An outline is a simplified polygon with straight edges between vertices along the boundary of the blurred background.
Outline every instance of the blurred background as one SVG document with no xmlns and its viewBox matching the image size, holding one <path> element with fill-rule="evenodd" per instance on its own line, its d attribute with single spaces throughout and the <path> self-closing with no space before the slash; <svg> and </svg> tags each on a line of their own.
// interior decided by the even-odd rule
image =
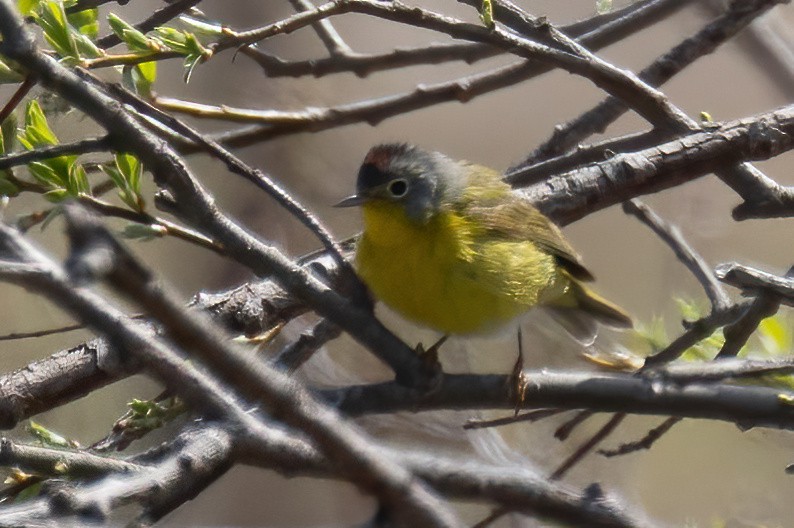
<svg viewBox="0 0 794 528">
<path fill-rule="evenodd" d="M 604 97 L 591 83 L 563 72 L 554 73 L 462 103 L 447 103 L 386 120 L 375 126 L 357 124 L 323 132 L 285 136 L 237 151 L 245 161 L 267 172 L 320 217 L 340 239 L 361 229 L 357 211 L 330 207 L 352 191 L 358 166 L 369 147 L 382 141 L 406 141 L 503 170 L 522 159 L 549 136 L 555 124 L 570 120 Z M 648 451 L 611 459 L 594 454 L 570 473 L 565 481 L 578 488 L 596 481 L 658 520 L 681 526 L 789 526 L 794 514 L 794 479 L 783 471 L 794 459 L 792 435 L 770 430 L 741 431 L 732 424 L 684 420 Z M 298 109 L 344 103 L 412 90 L 418 83 L 440 82 L 509 62 L 501 57 L 469 65 L 460 62 L 375 73 L 364 79 L 349 73 L 318 78 L 267 78 L 251 59 L 226 51 L 196 69 L 189 84 L 183 82 L 181 60 L 159 62 L 157 94 L 206 103 L 261 109 Z M 707 303 L 699 286 L 666 246 L 647 228 L 614 206 L 566 227 L 565 232 L 598 279 L 597 290 L 629 311 L 642 324 L 661 317 L 671 336 L 681 330 L 675 297 Z M 743 34 L 693 65 L 662 88 L 672 101 L 694 118 L 705 110 L 716 120 L 739 118 L 791 103 L 794 96 L 794 76 L 766 53 L 764 45 L 774 40 L 782 51 L 794 56 L 794 8 L 780 5 Z M 260 469 L 235 468 L 206 492 L 168 517 L 163 526 L 352 526 L 371 518 L 375 505 L 346 484 L 305 478 L 287 479 Z M 678 225 L 687 239 L 711 265 L 733 260 L 783 274 L 793 262 L 790 220 L 732 221 L 730 212 L 740 199 L 712 175 L 645 200 L 662 216 Z M 478 433 L 463 432 L 461 426 L 473 413 L 427 413 L 361 419 L 361 424 L 381 439 L 401 445 L 458 453 L 475 452 L 477 456 L 531 466 L 547 474 L 609 418 L 603 415 L 591 419 L 563 444 L 551 436 L 565 417 Z M 268 197 L 206 157 L 192 156 L 187 160 L 221 205 L 250 229 L 295 257 L 317 248 L 316 241 Z M 245 268 L 178 240 L 164 239 L 130 245 L 188 299 L 199 291 L 219 291 L 252 278 Z M 86 445 L 105 435 L 131 398 L 152 398 L 160 389 L 140 375 L 96 392 L 84 399 L 39 416 L 34 420 Z M 713 13 L 710 2 L 693 2 L 673 16 L 599 52 L 602 57 L 634 72 L 704 25 Z M 445 40 L 436 34 L 356 14 L 334 18 L 335 27 L 354 51 L 375 52 Z M 302 375 L 326 384 L 385 377 L 383 368 L 349 339 L 339 338 L 306 366 Z M 515 357 L 514 336 L 499 336 L 492 339 L 454 340 L 442 350 L 442 362 L 449 371 L 509 372 Z M 15 287 L 0 283 L 0 334 L 69 325 L 72 319 L 44 300 Z M 575 345 L 546 330 L 543 315 L 532 315 L 524 325 L 529 367 L 593 368 L 577 355 Z M 259 27 L 293 13 L 288 2 L 204 0 L 199 6 L 207 15 L 237 29 Z M 4 372 L 86 340 L 90 333 L 76 332 L 33 340 L 0 342 L 0 366 Z M 558 25 L 593 16 L 596 0 L 516 0 L 523 8 Z M 267 41 L 262 48 L 289 60 L 325 56 L 325 48 L 310 28 Z M 639 439 L 662 419 L 631 416 L 603 447 Z M 72 112 L 51 123 L 63 141 L 97 132 L 91 122 Z M 136 0 L 125 6 L 103 5 L 100 20 L 110 11 L 134 24 L 162 4 L 153 0 Z M 382 309 L 384 320 L 410 343 L 434 341 L 433 333 L 410 326 Z M 62 224 L 57 220 L 45 230 L 33 229 L 30 234 L 55 254 L 63 255 Z M 426 0 L 420 5 L 474 22 L 478 13 L 451 0 Z M 788 154 L 759 166 L 782 184 L 794 184 Z M 38 197 L 14 198 L 5 214 L 11 217 L 47 207 Z M 643 121 L 628 115 L 608 130 L 607 137 L 645 129 Z M 462 516 L 472 524 L 489 513 L 480 506 L 461 504 Z M 192 123 L 207 131 L 228 130 L 233 124 L 204 120 Z M 534 526 L 537 521 L 504 518 L 497 526 Z M 168 438 L 168 428 L 140 443 L 139 449 Z M 285 329 L 283 340 L 298 334 L 306 318 Z M 12 437 L 30 439 L 21 427 Z M 12 93 L 3 86 L 0 101 Z"/>
</svg>

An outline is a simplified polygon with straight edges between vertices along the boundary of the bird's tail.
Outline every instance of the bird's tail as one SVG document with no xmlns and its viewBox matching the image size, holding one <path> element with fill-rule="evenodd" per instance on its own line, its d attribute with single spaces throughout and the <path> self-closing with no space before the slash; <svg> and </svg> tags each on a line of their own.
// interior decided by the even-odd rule
<svg viewBox="0 0 794 528">
<path fill-rule="evenodd" d="M 569 292 L 574 302 L 574 306 L 579 309 L 590 315 L 600 323 L 615 328 L 633 328 L 633 323 L 629 315 L 621 308 L 605 299 L 577 280 L 571 279 L 569 288 Z"/>
<path fill-rule="evenodd" d="M 558 322 L 574 337 L 582 343 L 591 343 L 597 334 L 598 327 L 597 323 L 616 328 L 630 328 L 634 326 L 629 315 L 621 308 L 600 296 L 576 279 L 569 277 L 570 282 L 566 293 L 549 305 L 547 307 Z"/>
</svg>

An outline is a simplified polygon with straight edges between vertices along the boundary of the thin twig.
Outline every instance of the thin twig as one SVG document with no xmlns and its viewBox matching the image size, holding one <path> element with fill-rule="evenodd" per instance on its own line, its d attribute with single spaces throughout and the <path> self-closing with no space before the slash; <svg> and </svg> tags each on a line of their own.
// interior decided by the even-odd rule
<svg viewBox="0 0 794 528">
<path fill-rule="evenodd" d="M 554 433 L 555 438 L 561 441 L 565 441 L 576 428 L 594 415 L 594 412 L 585 409 L 577 412 L 574 416 L 567 420 L 561 425 L 557 427 Z"/>
<path fill-rule="evenodd" d="M 152 227 L 152 234 L 158 236 L 170 236 L 210 250 L 221 255 L 226 255 L 223 246 L 200 233 L 167 220 L 142 211 L 136 211 L 108 203 L 93 197 L 86 195 L 78 197 L 78 201 L 92 210 L 105 216 L 124 219 L 139 224 Z"/>
<path fill-rule="evenodd" d="M 496 521 L 505 516 L 511 512 L 507 508 L 501 507 L 503 508 L 496 508 L 490 512 L 487 516 L 472 526 L 471 528 L 486 528 L 492 525 Z"/>
<path fill-rule="evenodd" d="M 747 308 L 749 303 L 733 304 L 728 310 L 718 312 L 714 311 L 702 318 L 688 324 L 686 330 L 662 350 L 646 358 L 643 369 L 649 369 L 677 359 L 690 348 L 710 336 L 719 328 L 736 321 Z"/>
<path fill-rule="evenodd" d="M 353 52 L 344 41 L 329 20 L 325 19 L 312 24 L 312 27 L 331 55 L 332 56 L 345 56 Z M 313 4 L 307 0 L 290 0 L 290 4 L 299 12 L 308 11 L 316 8 Z"/>
<path fill-rule="evenodd" d="M 134 473 L 144 469 L 136 464 L 113 458 L 99 456 L 85 451 L 62 449 L 56 449 L 18 444 L 7 438 L 1 438 L 0 443 L 0 466 L 7 467 L 15 467 L 26 471 L 58 477 L 78 478 L 82 477 L 93 478 L 113 473 Z"/>
<path fill-rule="evenodd" d="M 463 429 L 477 429 L 495 427 L 513 424 L 523 422 L 534 422 L 552 416 L 559 414 L 566 411 L 560 409 L 539 409 L 512 416 L 488 420 L 470 419 L 463 425 Z"/>
<path fill-rule="evenodd" d="M 293 373 L 309 360 L 321 347 L 329 341 L 338 337 L 341 333 L 341 329 L 336 325 L 326 319 L 322 319 L 308 330 L 303 332 L 297 339 L 285 346 L 273 360 L 273 364 L 289 373 Z"/>
<path fill-rule="evenodd" d="M 690 246 L 677 227 L 667 222 L 640 200 L 633 199 L 623 203 L 623 209 L 625 213 L 633 215 L 649 227 L 673 250 L 677 257 L 690 271 L 700 283 L 708 296 L 714 311 L 725 311 L 731 304 L 730 299 L 721 284 L 717 279 L 712 269 L 698 253 Z"/>
<path fill-rule="evenodd" d="M 72 332 L 73 331 L 84 329 L 86 325 L 80 324 L 74 324 L 55 328 L 26 332 L 17 332 L 1 335 L 0 336 L 0 341 L 5 341 L 20 340 L 32 338 L 44 337 L 50 335 Z"/>
<path fill-rule="evenodd" d="M 727 326 L 724 331 L 725 341 L 717 356 L 719 359 L 736 356 L 755 331 L 762 320 L 773 315 L 777 312 L 782 301 L 779 289 L 771 288 L 766 285 L 773 284 L 779 285 L 788 282 L 794 286 L 794 267 L 790 268 L 784 277 L 776 277 L 754 269 L 736 264 L 723 264 L 717 268 L 717 274 L 721 280 L 742 288 L 746 291 L 754 289 L 751 284 L 758 289 L 756 298 L 738 320 Z M 791 304 L 793 299 L 789 299 L 787 304 Z M 794 292 L 792 287 L 789 295 Z"/>
<path fill-rule="evenodd" d="M 35 76 L 28 74 L 25 79 L 16 90 L 12 96 L 0 110 L 0 124 L 2 124 L 13 112 L 29 92 L 36 84 Z"/>
<path fill-rule="evenodd" d="M 351 291 L 361 297 L 364 290 L 351 265 L 345 258 L 340 247 L 330 232 L 316 216 L 300 203 L 274 180 L 260 170 L 251 167 L 217 142 L 172 116 L 160 111 L 136 95 L 120 86 L 105 84 L 94 76 L 85 72 L 89 79 L 110 91 L 143 114 L 155 118 L 173 130 L 193 141 L 214 157 L 224 162 L 229 170 L 243 177 L 266 192 L 316 236 L 337 260 L 340 268 L 346 275 Z"/>
<path fill-rule="evenodd" d="M 673 427 L 683 419 L 675 416 L 666 419 L 659 425 L 648 431 L 646 435 L 639 440 L 622 444 L 613 450 L 603 449 L 598 450 L 598 453 L 608 458 L 624 455 L 642 450 L 648 450 Z"/>
<path fill-rule="evenodd" d="M 593 450 L 601 442 L 612 433 L 625 418 L 627 414 L 621 413 L 617 413 L 590 438 L 585 442 L 560 465 L 549 477 L 552 480 L 558 480 L 565 476 L 570 470 L 583 460 L 585 456 Z"/>
<path fill-rule="evenodd" d="M 117 510 L 124 510 L 127 516 L 132 512 L 123 506 L 140 505 L 138 525 L 151 525 L 218 479 L 229 469 L 233 445 L 232 433 L 219 424 L 207 423 L 201 428 L 189 428 L 145 466 L 141 465 L 137 471 L 115 472 L 98 481 L 77 486 L 69 485 L 68 481 L 58 483 L 29 500 L 5 506 L 3 512 L 3 523 L 7 526 L 57 526 L 116 525 L 128 522 L 112 514 Z M 64 453 L 67 458 L 72 455 Z"/>
<path fill-rule="evenodd" d="M 73 142 L 40 147 L 32 150 L 8 153 L 0 157 L 0 170 L 9 168 L 15 166 L 28 164 L 32 162 L 67 155 L 77 155 L 94 152 L 103 152 L 108 150 L 112 143 L 109 135 L 104 136 L 84 139 Z"/>
</svg>

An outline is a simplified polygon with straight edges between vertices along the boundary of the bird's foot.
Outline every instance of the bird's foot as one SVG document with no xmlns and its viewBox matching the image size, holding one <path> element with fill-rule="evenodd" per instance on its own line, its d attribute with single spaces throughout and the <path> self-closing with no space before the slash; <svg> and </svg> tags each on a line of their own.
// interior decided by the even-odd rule
<svg viewBox="0 0 794 528">
<path fill-rule="evenodd" d="M 529 378 L 524 371 L 523 357 L 520 355 L 514 366 L 510 378 L 514 396 L 515 402 L 514 416 L 517 416 L 523 407 L 529 382 Z"/>
<path fill-rule="evenodd" d="M 442 344 L 447 340 L 448 336 L 444 335 L 427 350 L 421 342 L 417 345 L 415 350 L 418 356 L 422 359 L 426 371 L 432 374 L 428 377 L 432 380 L 427 391 L 429 393 L 433 393 L 440 387 L 443 376 L 443 371 L 438 358 L 438 352 Z"/>
<path fill-rule="evenodd" d="M 518 356 L 513 368 L 510 379 L 512 383 L 513 392 L 515 400 L 515 405 L 514 416 L 518 415 L 523 406 L 529 381 L 528 377 L 524 372 L 524 358 L 522 332 L 520 324 L 517 329 L 517 342 Z"/>
</svg>

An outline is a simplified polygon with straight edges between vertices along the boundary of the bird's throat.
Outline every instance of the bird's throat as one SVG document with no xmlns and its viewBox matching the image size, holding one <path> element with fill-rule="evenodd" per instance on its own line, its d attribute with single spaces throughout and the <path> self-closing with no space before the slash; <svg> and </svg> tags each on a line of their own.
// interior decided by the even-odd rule
<svg viewBox="0 0 794 528">
<path fill-rule="evenodd" d="M 421 224 L 410 218 L 400 204 L 385 202 L 373 202 L 362 206 L 365 236 L 371 244 L 385 248 L 392 247 L 392 248 L 414 243 L 427 233 L 427 226 Z"/>
</svg>

